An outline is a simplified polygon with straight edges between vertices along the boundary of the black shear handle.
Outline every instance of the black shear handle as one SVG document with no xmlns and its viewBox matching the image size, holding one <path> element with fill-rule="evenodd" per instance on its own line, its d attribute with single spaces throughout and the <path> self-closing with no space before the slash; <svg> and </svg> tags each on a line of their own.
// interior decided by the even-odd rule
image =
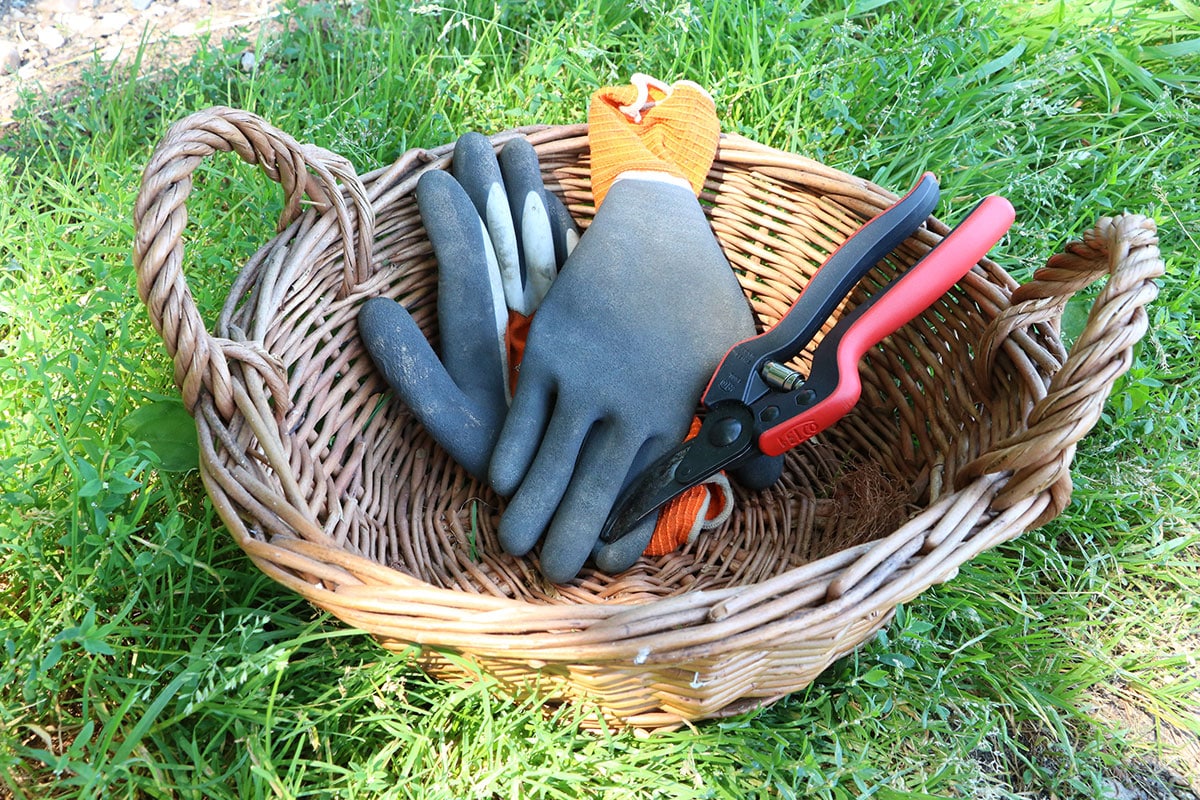
<svg viewBox="0 0 1200 800">
<path fill-rule="evenodd" d="M 729 400 L 749 405 L 771 390 L 759 373 L 767 360 L 786 362 L 802 351 L 844 298 L 863 276 L 918 229 L 938 205 L 940 194 L 938 183 L 932 173 L 925 173 L 913 189 L 895 204 L 868 222 L 844 242 L 823 264 L 782 319 L 768 331 L 735 345 L 723 358 L 701 399 L 707 408 Z"/>
<path fill-rule="evenodd" d="M 780 455 L 833 424 L 848 412 L 858 401 L 861 391 L 858 363 L 866 352 L 892 333 L 921 314 L 940 298 L 978 262 L 1000 239 L 1013 223 L 1015 215 L 1012 205 L 1001 196 L 988 196 L 951 233 L 916 264 L 856 308 L 840 321 L 816 349 L 809 378 L 804 387 L 816 402 L 796 409 L 798 413 L 781 416 L 777 423 L 760 433 L 757 443 L 760 451 L 768 455 Z"/>
</svg>

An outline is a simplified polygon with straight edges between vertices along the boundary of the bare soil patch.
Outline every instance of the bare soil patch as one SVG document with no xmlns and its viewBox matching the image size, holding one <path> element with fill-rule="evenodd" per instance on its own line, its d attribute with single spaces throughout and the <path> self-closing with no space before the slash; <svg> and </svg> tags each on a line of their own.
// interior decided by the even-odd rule
<svg viewBox="0 0 1200 800">
<path fill-rule="evenodd" d="M 254 39 L 260 26 L 271 25 L 279 14 L 280 0 L 0 0 L 0 128 L 11 124 L 23 91 L 37 94 L 44 99 L 59 97 L 77 83 L 83 70 L 93 64 L 111 65 L 129 62 L 143 49 L 143 74 L 153 73 L 158 66 L 180 63 L 190 57 L 206 36 L 216 41 L 236 33 Z"/>
</svg>

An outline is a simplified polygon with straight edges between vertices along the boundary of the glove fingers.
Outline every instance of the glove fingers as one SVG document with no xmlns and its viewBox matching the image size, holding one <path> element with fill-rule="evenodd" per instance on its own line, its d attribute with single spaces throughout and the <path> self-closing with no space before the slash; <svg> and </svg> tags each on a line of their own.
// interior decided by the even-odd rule
<svg viewBox="0 0 1200 800">
<path fill-rule="evenodd" d="M 554 236 L 555 256 L 558 264 L 563 264 L 579 242 L 580 234 L 577 226 L 563 202 L 557 195 L 550 191 L 545 192 L 548 209 L 550 213 L 552 231 Z"/>
<path fill-rule="evenodd" d="M 611 424 L 600 423 L 594 426 L 582 449 L 574 473 L 550 524 L 540 554 L 542 573 L 552 582 L 563 583 L 575 577 L 593 550 L 601 529 L 613 506 L 639 449 L 640 442 L 631 441 Z"/>
<path fill-rule="evenodd" d="M 537 308 L 557 273 L 555 241 L 551 214 L 536 153 L 527 139 L 517 138 L 507 142 L 501 150 L 498 159 L 517 237 L 525 286 L 523 303 L 531 310 Z"/>
<path fill-rule="evenodd" d="M 359 313 L 358 323 L 364 346 L 387 382 L 420 422 L 455 461 L 476 477 L 482 479 L 486 474 L 488 462 L 504 415 L 504 403 L 486 402 L 486 398 L 467 396 L 451 377 L 408 312 L 397 302 L 384 298 L 374 298 L 365 303 Z"/>
<path fill-rule="evenodd" d="M 430 171 L 421 176 L 415 192 L 418 207 L 437 258 L 439 272 L 438 317 L 443 365 L 456 383 L 472 396 L 494 398 L 503 403 L 506 397 L 507 351 L 505 340 L 508 316 L 493 257 L 483 227 L 468 197 L 456 180 L 444 171 Z"/>
<path fill-rule="evenodd" d="M 658 518 L 656 514 L 651 514 L 618 541 L 607 544 L 597 541 L 592 553 L 593 559 L 598 569 L 605 573 L 615 575 L 628 569 L 640 558 L 653 537 Z"/>
<path fill-rule="evenodd" d="M 778 481 L 781 476 L 784 464 L 784 455 L 774 457 L 761 455 L 736 468 L 729 470 L 740 486 L 752 491 L 758 491 L 768 488 Z"/>
<path fill-rule="evenodd" d="M 515 494 L 503 513 L 498 530 L 499 539 L 506 552 L 520 557 L 530 551 L 546 530 L 571 481 L 576 462 L 588 436 L 592 421 L 557 412 L 552 417 L 537 453 Z"/>
<path fill-rule="evenodd" d="M 536 372 L 537 363 L 527 364 L 521 376 L 509 410 L 498 438 L 489 469 L 489 480 L 493 488 L 502 496 L 512 496 L 522 483 L 533 461 L 549 422 L 556 392 L 553 381 Z"/>
<path fill-rule="evenodd" d="M 519 240 L 501 170 L 491 142 L 480 133 L 470 132 L 460 137 L 455 146 L 451 172 L 466 192 L 479 217 L 484 223 L 496 255 L 508 307 L 528 316 L 533 309 L 525 305 Z"/>
<path fill-rule="evenodd" d="M 597 539 L 593 547 L 592 555 L 597 568 L 608 574 L 617 574 L 631 567 L 642 555 L 653 537 L 659 517 L 658 512 L 650 514 L 618 541 L 606 544 Z M 654 436 L 644 444 L 630 468 L 623 489 L 639 477 L 647 466 L 676 445 L 680 439 L 679 435 Z"/>
</svg>

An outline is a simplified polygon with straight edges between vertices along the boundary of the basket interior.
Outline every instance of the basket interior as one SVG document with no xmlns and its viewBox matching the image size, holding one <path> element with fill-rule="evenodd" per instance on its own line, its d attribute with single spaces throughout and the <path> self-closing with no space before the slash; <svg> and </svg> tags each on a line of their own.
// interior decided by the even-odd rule
<svg viewBox="0 0 1200 800">
<path fill-rule="evenodd" d="M 356 324 L 357 307 L 371 295 L 400 299 L 436 346 L 436 263 L 409 191 L 376 208 L 375 276 L 346 297 L 337 296 L 342 277 L 342 245 L 332 237 L 306 261 L 304 277 L 281 290 L 282 302 L 265 311 L 271 258 L 254 259 L 224 317 L 241 330 L 258 330 L 266 346 L 287 368 L 292 404 L 280 425 L 279 443 L 293 466 L 294 488 L 280 487 L 338 546 L 442 588 L 507 596 L 535 603 L 639 602 L 695 590 L 750 584 L 849 547 L 884 536 L 953 485 L 957 470 L 1022 421 L 1029 399 L 1019 391 L 996 396 L 973 379 L 972 350 L 1012 283 L 1001 269 L 987 261 L 926 313 L 871 352 L 860 367 L 864 393 L 856 409 L 836 426 L 789 453 L 783 480 L 763 493 L 737 492 L 735 515 L 723 529 L 670 556 L 647 558 L 617 577 L 586 570 L 570 585 L 552 586 L 542 581 L 533 559 L 503 555 L 495 535 L 503 500 L 457 467 L 389 391 L 360 344 Z M 762 330 L 778 320 L 828 254 L 887 202 L 872 207 L 847 175 L 845 192 L 827 176 L 809 179 L 803 172 L 718 158 L 701 197 L 724 250 L 742 283 Z M 548 186 L 561 195 L 582 227 L 592 214 L 585 149 L 558 149 L 540 154 Z M 928 250 L 939 234 L 923 229 L 870 274 L 866 282 L 881 285 Z M 304 235 L 302 220 L 276 242 Z M 846 301 L 849 308 L 864 297 L 861 287 Z"/>
</svg>

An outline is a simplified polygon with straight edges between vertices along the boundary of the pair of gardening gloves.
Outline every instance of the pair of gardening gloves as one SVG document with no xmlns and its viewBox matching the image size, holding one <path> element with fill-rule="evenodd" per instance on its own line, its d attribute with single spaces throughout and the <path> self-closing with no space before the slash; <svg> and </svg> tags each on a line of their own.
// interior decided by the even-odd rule
<svg viewBox="0 0 1200 800">
<path fill-rule="evenodd" d="M 526 139 L 512 139 L 497 153 L 481 134 L 466 134 L 456 143 L 450 172 L 431 170 L 419 178 L 416 201 L 439 265 L 438 308 L 441 360 L 403 307 L 391 299 L 373 298 L 360 311 L 359 325 L 365 347 L 391 387 L 453 459 L 509 499 L 497 532 L 504 550 L 521 557 L 540 543 L 540 569 L 550 582 L 569 582 L 590 558 L 599 569 L 614 574 L 630 567 L 643 553 L 664 554 L 727 517 L 733 497 L 723 476 L 682 496 L 618 541 L 602 544 L 598 536 L 622 488 L 689 434 L 700 395 L 727 349 L 756 333 L 747 302 L 696 198 L 716 152 L 719 129 L 712 99 L 690 81 L 669 86 L 637 75 L 633 85 L 599 90 L 589 106 L 589 138 L 596 216 L 581 237 L 563 203 L 544 187 L 535 152 Z M 747 488 L 763 488 L 778 479 L 782 461 L 763 458 L 734 475 Z"/>
</svg>

